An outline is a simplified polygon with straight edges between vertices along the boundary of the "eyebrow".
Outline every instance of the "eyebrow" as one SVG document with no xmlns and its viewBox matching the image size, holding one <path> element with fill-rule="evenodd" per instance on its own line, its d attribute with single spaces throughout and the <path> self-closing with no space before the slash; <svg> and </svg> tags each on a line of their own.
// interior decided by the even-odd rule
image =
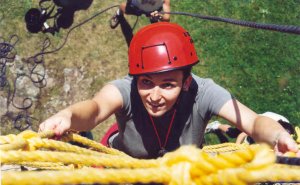
<svg viewBox="0 0 300 185">
<path fill-rule="evenodd" d="M 162 80 L 165 82 L 168 82 L 173 81 L 177 82 L 177 80 L 173 78 L 167 78 Z M 145 74 L 144 76 L 148 78 L 153 79 L 150 75 Z"/>
</svg>

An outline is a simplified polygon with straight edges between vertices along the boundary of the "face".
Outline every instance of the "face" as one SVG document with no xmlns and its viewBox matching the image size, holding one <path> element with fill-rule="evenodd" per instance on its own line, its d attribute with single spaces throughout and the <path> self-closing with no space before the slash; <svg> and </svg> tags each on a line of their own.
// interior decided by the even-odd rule
<svg viewBox="0 0 300 185">
<path fill-rule="evenodd" d="M 156 74 L 138 76 L 137 83 L 138 92 L 147 111 L 150 115 L 154 117 L 158 117 L 164 115 L 167 111 L 171 110 L 174 104 L 175 104 L 182 89 L 183 73 L 181 70 L 177 70 L 173 71 Z"/>
</svg>

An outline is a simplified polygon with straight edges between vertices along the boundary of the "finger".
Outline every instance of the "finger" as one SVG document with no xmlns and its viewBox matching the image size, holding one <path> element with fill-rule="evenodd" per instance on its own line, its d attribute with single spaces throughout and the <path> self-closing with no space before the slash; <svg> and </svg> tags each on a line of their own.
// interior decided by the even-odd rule
<svg viewBox="0 0 300 185">
<path fill-rule="evenodd" d="M 61 136 L 64 132 L 63 128 L 60 127 L 62 127 L 61 124 L 59 124 L 54 131 L 55 135 L 57 136 Z"/>
<path fill-rule="evenodd" d="M 300 150 L 298 150 L 297 154 L 296 152 L 296 157 L 299 157 L 300 159 Z"/>
<path fill-rule="evenodd" d="M 38 132 L 43 132 L 45 125 L 44 121 L 43 124 L 42 122 L 39 126 Z"/>
<path fill-rule="evenodd" d="M 295 141 L 294 143 L 293 139 L 292 141 L 290 141 L 287 145 L 288 150 L 294 152 L 298 152 L 298 150 L 299 150 L 297 145 Z"/>
<path fill-rule="evenodd" d="M 43 131 L 49 130 L 53 130 L 55 126 L 52 124 L 51 124 L 47 121 L 45 121 L 42 126 L 41 129 Z"/>
<path fill-rule="evenodd" d="M 65 131 L 69 129 L 69 124 L 65 122 L 60 122 L 60 124 L 56 127 L 55 132 L 56 135 L 59 136 L 63 135 L 65 132 Z"/>
<path fill-rule="evenodd" d="M 45 121 L 44 122 L 40 124 L 39 129 L 38 131 L 41 132 L 50 131 L 54 131 L 56 128 L 56 124 L 52 124 L 50 123 L 54 123 L 52 119 L 52 121 L 47 120 Z"/>
</svg>

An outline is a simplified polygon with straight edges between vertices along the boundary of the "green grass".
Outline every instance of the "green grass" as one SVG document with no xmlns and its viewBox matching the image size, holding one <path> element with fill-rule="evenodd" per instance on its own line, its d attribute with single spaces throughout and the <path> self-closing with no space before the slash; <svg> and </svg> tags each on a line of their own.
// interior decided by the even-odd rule
<svg viewBox="0 0 300 185">
<path fill-rule="evenodd" d="M 198 18 L 175 17 L 177 22 L 182 23 L 190 32 L 196 42 L 196 44 L 202 65 L 195 66 L 194 72 L 203 76 L 212 78 L 220 84 L 231 91 L 239 100 L 254 110 L 260 113 L 267 111 L 272 111 L 287 116 L 290 121 L 296 125 L 300 125 L 299 109 L 300 79 L 300 37 L 297 35 L 264 30 L 260 30 L 223 23 L 197 19 Z M 225 17 L 242 20 L 285 25 L 295 25 L 300 26 L 299 11 L 300 5 L 299 1 L 292 1 L 286 2 L 279 6 L 281 1 L 233 1 L 229 2 L 215 1 L 197 1 L 193 2 L 186 0 L 177 1 L 173 10 Z"/>
</svg>

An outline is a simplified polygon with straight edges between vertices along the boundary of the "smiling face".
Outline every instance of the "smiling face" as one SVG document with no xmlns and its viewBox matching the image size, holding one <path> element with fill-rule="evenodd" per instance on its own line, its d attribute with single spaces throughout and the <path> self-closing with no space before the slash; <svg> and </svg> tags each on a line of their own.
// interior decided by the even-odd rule
<svg viewBox="0 0 300 185">
<path fill-rule="evenodd" d="M 139 76 L 137 79 L 137 84 L 138 92 L 147 111 L 151 116 L 155 117 L 159 117 L 163 115 L 168 111 L 172 109 L 177 100 L 182 88 L 183 80 L 183 72 L 180 70 L 174 70 L 176 71 L 163 72 L 163 73 Z"/>
</svg>

